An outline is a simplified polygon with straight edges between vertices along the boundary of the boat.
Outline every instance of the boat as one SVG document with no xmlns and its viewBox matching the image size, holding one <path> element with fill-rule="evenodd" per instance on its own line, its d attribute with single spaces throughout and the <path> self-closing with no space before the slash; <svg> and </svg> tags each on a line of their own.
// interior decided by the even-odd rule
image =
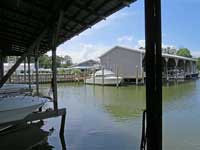
<svg viewBox="0 0 200 150">
<path fill-rule="evenodd" d="M 100 70 L 98 71 L 93 75 L 89 78 L 85 80 L 85 83 L 88 84 L 106 85 L 119 85 L 121 83 L 122 79 L 122 77 L 116 76 L 114 72 L 110 71 L 111 70 L 103 69 L 105 70 Z"/>
<path fill-rule="evenodd" d="M 0 89 L 0 97 L 2 97 L 6 95 L 14 96 L 18 95 L 31 93 L 35 86 L 36 85 L 31 85 L 31 89 L 29 89 L 29 85 L 27 84 L 4 84 Z"/>
<path fill-rule="evenodd" d="M 36 96 L 17 96 L 13 97 L 8 97 L 0 98 L 0 125 L 7 123 L 24 119 L 27 116 L 32 113 L 36 110 L 41 107 L 47 102 L 47 98 L 43 98 Z"/>
</svg>

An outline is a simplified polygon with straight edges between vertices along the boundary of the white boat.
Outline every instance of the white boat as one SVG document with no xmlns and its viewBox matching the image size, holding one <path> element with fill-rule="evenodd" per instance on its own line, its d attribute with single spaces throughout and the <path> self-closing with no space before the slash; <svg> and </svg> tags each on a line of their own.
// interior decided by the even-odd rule
<svg viewBox="0 0 200 150">
<path fill-rule="evenodd" d="M 35 96 L 36 97 L 30 96 L 17 96 L 13 97 L 8 97 L 0 98 L 0 125 L 4 123 L 6 123 L 10 122 L 24 119 L 27 116 L 33 112 L 37 109 L 43 106 L 47 101 L 47 100 L 48 99 Z"/>
<path fill-rule="evenodd" d="M 31 85 L 31 89 L 32 88 L 30 91 L 29 86 L 28 84 L 4 84 L 0 89 L 0 97 L 7 95 L 17 95 L 29 93 L 34 89 L 35 85 Z"/>
<path fill-rule="evenodd" d="M 98 71 L 88 79 L 85 80 L 85 83 L 88 84 L 93 84 L 104 85 L 102 84 L 107 85 L 117 85 L 118 83 L 118 86 L 121 82 L 122 81 L 122 77 L 117 77 L 112 71 L 105 69 L 103 70 L 105 71 L 101 70 Z"/>
</svg>

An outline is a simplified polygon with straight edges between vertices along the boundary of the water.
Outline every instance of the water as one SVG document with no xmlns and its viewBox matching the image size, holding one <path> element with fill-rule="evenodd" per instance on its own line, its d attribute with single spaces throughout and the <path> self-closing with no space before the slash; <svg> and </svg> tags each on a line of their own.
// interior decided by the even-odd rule
<svg viewBox="0 0 200 150">
<path fill-rule="evenodd" d="M 68 150 L 138 150 L 139 148 L 141 137 L 141 132 L 142 112 L 145 107 L 145 86 L 125 86 L 117 88 L 115 87 L 107 87 L 78 84 L 66 83 L 58 85 L 59 106 L 60 108 L 67 107 L 67 112 L 65 132 L 64 140 Z M 163 125 L 163 144 L 164 150 L 199 150 L 200 148 L 199 140 L 200 136 L 199 126 L 200 122 L 200 80 L 179 84 L 175 84 L 163 87 Z M 29 127 L 24 127 L 24 131 L 17 131 L 13 137 L 13 134 L 8 134 L 0 137 L 1 141 L 4 139 L 3 143 L 9 145 L 11 143 L 17 148 L 25 149 L 25 145 L 30 148 L 35 149 L 62 149 L 62 145 L 59 136 L 60 122 L 60 118 L 52 118 L 44 121 L 44 124 L 38 123 Z M 47 94 L 49 87 L 48 85 L 42 85 L 42 93 Z M 20 138 L 26 138 L 26 145 L 23 141 L 19 142 Z M 38 144 L 39 141 L 39 146 L 30 147 L 34 142 Z M 0 149 L 2 149 L 2 144 L 0 144 Z M 34 134 L 30 132 L 34 130 Z M 47 107 L 52 104 L 47 104 Z"/>
</svg>

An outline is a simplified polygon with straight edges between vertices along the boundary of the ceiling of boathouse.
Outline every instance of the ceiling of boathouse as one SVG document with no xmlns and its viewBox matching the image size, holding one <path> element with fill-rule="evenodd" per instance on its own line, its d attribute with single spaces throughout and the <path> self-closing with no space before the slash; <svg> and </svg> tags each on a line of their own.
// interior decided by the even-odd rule
<svg viewBox="0 0 200 150">
<path fill-rule="evenodd" d="M 45 53 L 51 49 L 51 42 L 52 32 L 58 21 L 60 11 L 63 9 L 64 15 L 61 27 L 58 33 L 58 37 L 57 46 L 77 35 L 87 29 L 92 27 L 93 25 L 109 16 L 110 15 L 124 7 L 129 6 L 129 4 L 137 0 L 1 0 L 0 3 L 0 54 L 5 56 L 12 55 L 16 55 L 20 56 L 28 49 L 44 30 L 48 30 L 41 40 L 40 45 L 38 52 L 40 55 Z M 34 49 L 30 55 L 34 55 L 35 53 Z"/>
</svg>

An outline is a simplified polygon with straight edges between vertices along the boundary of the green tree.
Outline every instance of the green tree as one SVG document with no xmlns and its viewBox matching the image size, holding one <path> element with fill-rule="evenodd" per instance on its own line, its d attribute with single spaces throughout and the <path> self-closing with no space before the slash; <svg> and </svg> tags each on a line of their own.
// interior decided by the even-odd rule
<svg viewBox="0 0 200 150">
<path fill-rule="evenodd" d="M 192 56 L 189 49 L 185 48 L 180 48 L 177 52 L 176 54 L 180 56 L 188 57 L 191 58 Z"/>
<path fill-rule="evenodd" d="M 197 60 L 197 68 L 200 72 L 200 57 L 198 57 Z"/>
<path fill-rule="evenodd" d="M 50 57 L 47 55 L 44 55 L 40 56 L 38 60 L 39 62 L 39 67 L 42 68 L 50 68 L 51 66 L 51 62 L 52 62 Z"/>
<path fill-rule="evenodd" d="M 67 55 L 63 57 L 61 56 L 56 56 L 56 63 L 57 67 L 67 67 L 71 65 L 72 64 L 72 60 L 70 56 Z M 39 67 L 42 68 L 51 68 L 52 62 L 52 57 L 45 54 L 39 57 Z"/>
<path fill-rule="evenodd" d="M 70 56 L 66 55 L 65 55 L 62 60 L 61 65 L 62 67 L 66 68 L 72 65 L 72 58 Z"/>
</svg>

